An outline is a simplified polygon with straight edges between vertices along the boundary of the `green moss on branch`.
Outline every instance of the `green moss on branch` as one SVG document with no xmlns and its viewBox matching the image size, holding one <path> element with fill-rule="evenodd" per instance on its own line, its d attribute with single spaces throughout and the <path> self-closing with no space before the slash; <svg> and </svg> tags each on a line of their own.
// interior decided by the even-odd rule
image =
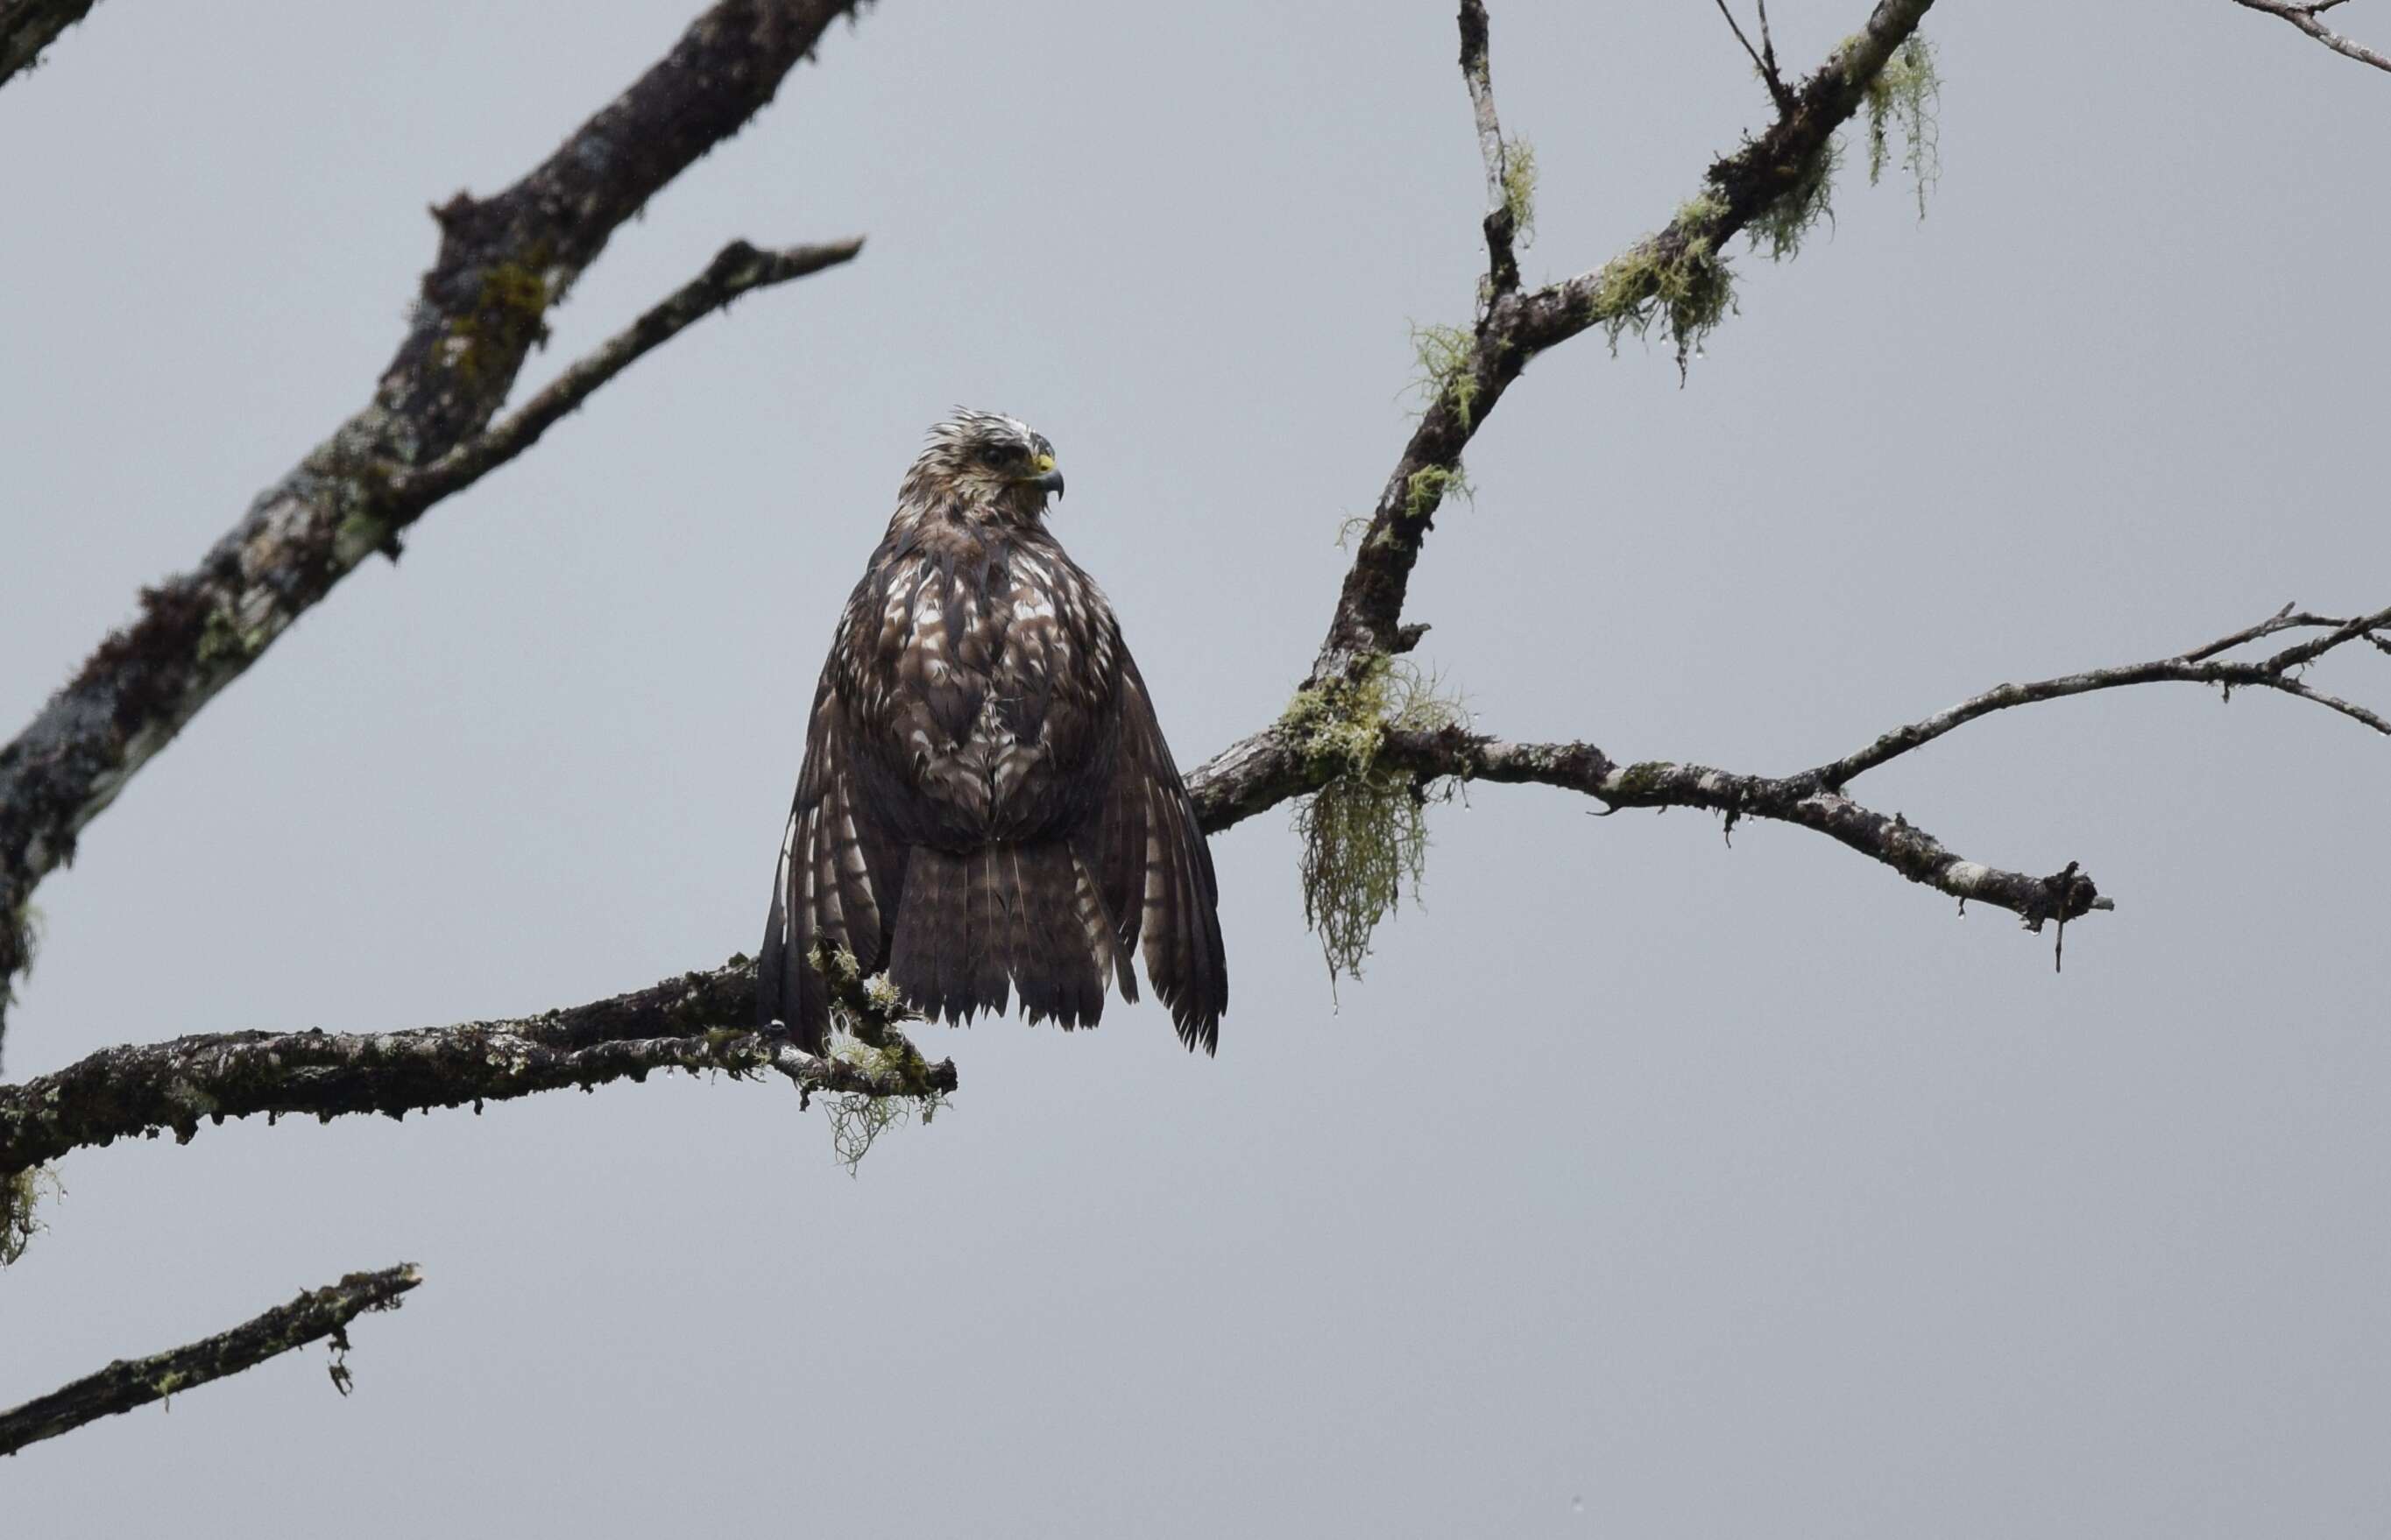
<svg viewBox="0 0 2391 1540">
<path fill-rule="evenodd" d="M 1465 433 L 1471 426 L 1478 392 L 1476 337 L 1467 329 L 1444 325 L 1414 326 L 1411 331 L 1419 372 L 1414 383 L 1429 408 L 1441 403 L 1448 406 Z"/>
</svg>

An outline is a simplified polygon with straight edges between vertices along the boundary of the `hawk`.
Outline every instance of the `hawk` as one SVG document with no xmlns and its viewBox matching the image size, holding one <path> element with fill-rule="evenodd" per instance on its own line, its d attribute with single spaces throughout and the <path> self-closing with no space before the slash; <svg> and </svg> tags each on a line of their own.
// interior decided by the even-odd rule
<svg viewBox="0 0 2391 1540">
<path fill-rule="evenodd" d="M 843 613 L 818 686 L 759 957 L 759 1015 L 819 1053 L 830 1024 L 826 981 L 812 961 L 818 943 L 847 949 L 867 977 L 884 970 L 906 1000 L 927 1016 L 967 1024 L 977 1011 L 1002 1012 L 1017 990 L 1025 1016 L 1072 1028 L 1099 1022 L 1109 978 L 1131 1002 L 1139 998 L 1130 958 L 1142 946 L 1146 976 L 1186 1046 L 1213 1052 L 1228 992 L 1214 869 L 1192 804 L 1107 600 L 1045 526 L 1046 500 L 1065 488 L 1050 443 L 1008 415 L 962 410 L 936 428 L 900 485 L 897 511 Z"/>
</svg>

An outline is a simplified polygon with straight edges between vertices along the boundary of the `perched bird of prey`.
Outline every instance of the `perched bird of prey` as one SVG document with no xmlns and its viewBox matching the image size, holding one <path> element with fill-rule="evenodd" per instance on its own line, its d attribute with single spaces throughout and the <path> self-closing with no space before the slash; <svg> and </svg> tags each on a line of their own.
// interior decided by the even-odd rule
<svg viewBox="0 0 2391 1540">
<path fill-rule="evenodd" d="M 1134 1002 L 1131 955 L 1142 944 L 1146 975 L 1187 1046 L 1213 1051 L 1228 992 L 1213 865 L 1194 809 L 1108 602 L 1045 526 L 1047 498 L 1064 489 L 1049 441 L 1009 416 L 963 410 L 937 427 L 901 483 L 896 512 L 842 615 L 817 691 L 759 959 L 761 1018 L 784 1023 L 801 1045 L 819 1052 L 829 1029 L 826 981 L 810 959 L 820 942 L 848 949 L 867 977 L 884 969 L 911 1005 L 953 1022 L 1003 1010 L 1014 989 L 1028 1019 L 1093 1026 L 1102 1015 L 1108 976 Z"/>
</svg>

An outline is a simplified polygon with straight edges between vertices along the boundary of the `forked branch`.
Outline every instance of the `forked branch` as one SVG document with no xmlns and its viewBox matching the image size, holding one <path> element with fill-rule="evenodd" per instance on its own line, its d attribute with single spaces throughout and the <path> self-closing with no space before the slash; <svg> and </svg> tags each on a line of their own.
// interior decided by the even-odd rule
<svg viewBox="0 0 2391 1540">
<path fill-rule="evenodd" d="M 1964 724 L 2000 710 L 2100 691 L 2156 682 L 2178 682 L 2274 691 L 2323 706 L 2389 736 L 2391 720 L 2377 712 L 2307 685 L 2297 671 L 2341 646 L 2360 638 L 2391 654 L 2391 608 L 2349 620 L 2296 613 L 2289 603 L 2267 620 L 2183 654 L 2149 662 L 2086 671 L 2023 684 L 2004 683 L 1928 718 L 1884 733 L 1867 747 L 1808 772 L 1808 780 L 1838 791 L 1855 777 L 1936 739 Z M 2236 663 L 2219 655 L 2268 636 L 2296 628 L 2321 629 L 2326 633 L 2258 660 Z"/>
<path fill-rule="evenodd" d="M 2332 30 L 2321 21 L 2320 15 L 2342 5 L 2346 0 L 2310 0 L 2307 3 L 2295 3 L 2292 0 L 2234 0 L 2237 5 L 2281 19 L 2335 52 L 2377 69 L 2391 72 L 2391 57 Z"/>
</svg>

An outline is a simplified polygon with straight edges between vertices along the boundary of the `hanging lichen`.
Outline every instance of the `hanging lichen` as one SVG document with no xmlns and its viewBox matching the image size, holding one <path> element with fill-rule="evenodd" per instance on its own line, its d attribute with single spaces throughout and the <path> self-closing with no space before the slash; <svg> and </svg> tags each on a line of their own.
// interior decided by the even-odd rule
<svg viewBox="0 0 2391 1540">
<path fill-rule="evenodd" d="M 1640 240 L 1597 273 L 1589 304 L 1590 320 L 1602 328 L 1614 353 L 1622 335 L 1629 332 L 1644 338 L 1658 322 L 1674 346 L 1681 365 L 1700 348 L 1702 340 L 1736 306 L 1732 274 L 1717 252 L 1710 227 L 1725 214 L 1725 205 L 1714 193 L 1706 191 L 1679 208 L 1669 230 Z"/>
<path fill-rule="evenodd" d="M 1841 141 L 1830 137 L 1793 171 L 1785 190 L 1749 221 L 1746 231 L 1752 248 L 1779 262 L 1794 257 L 1810 231 L 1822 221 L 1832 222 L 1831 196 L 1833 180 L 1842 162 Z"/>
<path fill-rule="evenodd" d="M 11 1265 L 22 1256 L 33 1235 L 47 1227 L 37 1216 L 38 1204 L 45 1192 L 52 1197 L 63 1196 L 64 1187 L 49 1166 L 43 1165 L 0 1176 L 0 1267 Z"/>
<path fill-rule="evenodd" d="M 826 1109 L 832 1134 L 834 1158 L 855 1177 L 862 1160 L 883 1133 L 915 1119 L 929 1126 L 937 1112 L 949 1105 L 947 1097 L 940 1092 L 925 1091 L 917 1094 L 874 1095 L 859 1093 L 843 1094 L 829 1100 Z M 876 1075 L 905 1075 L 921 1061 L 918 1055 L 911 1055 L 912 1065 L 891 1063 L 902 1052 L 897 1048 L 873 1048 L 849 1037 L 834 1042 L 831 1055 Z"/>
<path fill-rule="evenodd" d="M 829 1097 L 826 1107 L 834 1157 L 854 1177 L 865 1155 L 885 1132 L 916 1119 L 927 1127 L 949 1098 L 931 1084 L 931 1067 L 898 1029 L 906 1022 L 920 1019 L 885 972 L 865 978 L 851 950 L 819 941 L 808 959 L 829 983 L 831 1035 L 825 1056 L 898 1089 L 877 1094 L 844 1093 Z"/>
<path fill-rule="evenodd" d="M 1532 243 L 1535 232 L 1535 194 L 1537 175 L 1536 157 L 1532 144 L 1524 138 L 1509 138 L 1504 142 L 1502 186 L 1505 208 L 1510 218 L 1516 245 L 1522 250 Z"/>
<path fill-rule="evenodd" d="M 1319 938 L 1331 977 L 1359 977 L 1376 926 L 1398 908 L 1407 887 L 1415 902 L 1425 873 L 1428 835 L 1426 806 L 1445 791 L 1376 763 L 1389 731 L 1440 731 L 1463 721 L 1464 709 L 1410 665 L 1381 656 L 1354 681 L 1298 692 L 1280 722 L 1310 776 L 1320 778 L 1320 789 L 1299 805 L 1292 822 L 1301 843 L 1299 869 L 1307 922 Z"/>
<path fill-rule="evenodd" d="M 1940 175 L 1937 110 L 1940 84 L 1932 45 L 1922 34 L 1911 33 L 1869 82 L 1866 92 L 1870 183 L 1877 184 L 1891 158 L 1890 134 L 1897 128 L 1905 145 L 1898 163 L 1913 181 L 1920 218 L 1925 217 L 1928 190 Z"/>
<path fill-rule="evenodd" d="M 42 938 L 44 917 L 41 910 L 29 901 L 18 905 L 12 913 L 0 914 L 0 925 L 7 925 L 16 963 L 13 973 L 0 972 L 0 1012 L 4 1012 L 18 1003 L 14 986 L 17 980 L 30 976 Z"/>
</svg>

